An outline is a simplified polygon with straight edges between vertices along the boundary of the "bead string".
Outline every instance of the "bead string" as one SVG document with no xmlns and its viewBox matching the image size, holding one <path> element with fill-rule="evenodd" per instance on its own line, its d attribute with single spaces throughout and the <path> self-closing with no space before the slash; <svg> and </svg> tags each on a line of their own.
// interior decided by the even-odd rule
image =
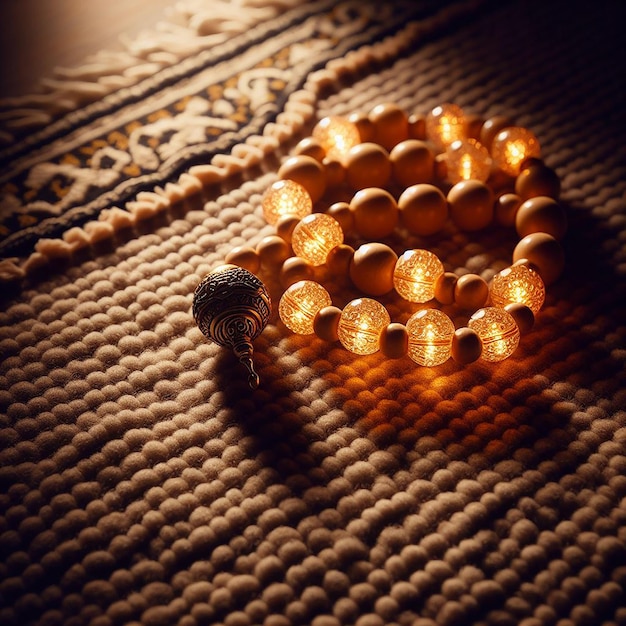
<svg viewBox="0 0 626 626">
<path fill-rule="evenodd" d="M 279 317 L 294 333 L 314 334 L 327 341 L 338 341 L 355 354 L 369 354 L 380 350 L 391 359 L 407 355 L 420 365 L 436 366 L 452 356 L 457 363 L 466 364 L 477 360 L 500 361 L 514 353 L 521 335 L 530 330 L 545 298 L 545 287 L 558 278 L 565 264 L 560 242 L 567 228 L 566 216 L 557 201 L 561 186 L 556 173 L 541 160 L 539 142 L 531 132 L 500 116 L 481 121 L 451 103 L 436 107 L 426 115 L 408 115 L 393 103 L 376 106 L 369 114 L 323 118 L 280 167 L 277 181 L 270 186 L 262 200 L 264 217 L 276 227 L 276 234 L 264 238 L 256 247 L 237 247 L 228 254 L 225 261 L 257 273 L 263 264 L 278 268 L 284 291 L 279 304 Z M 460 276 L 446 270 L 437 256 L 426 249 L 409 249 L 399 256 L 386 244 L 370 240 L 388 237 L 399 227 L 414 236 L 431 236 L 441 231 L 450 219 L 460 231 L 476 232 L 495 222 L 516 229 L 520 239 L 513 252 L 513 264 L 495 275 L 489 284 L 477 273 Z M 391 322 L 390 313 L 376 298 L 394 290 L 406 301 L 421 304 L 432 301 L 473 311 L 466 326 L 457 328 L 445 312 L 435 308 L 418 309 L 405 324 Z M 334 274 L 348 274 L 354 286 L 365 294 L 341 308 L 334 306 L 327 290 L 313 279 L 319 266 Z M 345 199 L 321 207 L 328 190 L 345 194 Z M 344 242 L 353 231 L 366 242 L 355 249 Z M 397 201 L 389 190 L 395 186 L 402 187 Z"/>
</svg>

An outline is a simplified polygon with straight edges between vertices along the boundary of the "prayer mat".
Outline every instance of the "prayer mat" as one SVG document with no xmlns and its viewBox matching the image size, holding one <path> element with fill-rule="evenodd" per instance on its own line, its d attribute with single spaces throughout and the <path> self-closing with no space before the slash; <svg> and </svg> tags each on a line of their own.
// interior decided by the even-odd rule
<svg viewBox="0 0 626 626">
<path fill-rule="evenodd" d="M 624 46 L 625 3 L 608 0 L 591 4 L 513 0 L 403 1 L 179 0 L 156 28 L 43 79 L 38 92 L 0 101 L 0 624 L 108 625 L 515 626 L 617 626 L 626 624 L 626 196 Z M 259 386 L 252 390 L 236 357 L 203 335 L 191 314 L 195 288 L 237 246 L 255 246 L 277 231 L 265 219 L 261 202 L 286 158 L 324 116 L 365 115 L 390 102 L 418 120 L 443 103 L 455 103 L 478 126 L 501 115 L 536 134 L 544 163 L 558 174 L 568 227 L 563 243 L 565 270 L 548 289 L 534 326 L 507 360 L 420 366 L 407 356 L 355 355 L 338 343 L 291 332 L 278 316 L 277 269 L 258 272 L 270 287 L 273 306 L 269 323 L 253 343 Z M 433 249 L 449 273 L 480 275 L 486 282 L 508 265 L 519 236 L 510 225 L 469 232 L 447 225 L 442 236 L 380 239 L 390 245 Z M 389 294 L 381 297 L 395 321 L 404 323 L 415 308 Z"/>
</svg>

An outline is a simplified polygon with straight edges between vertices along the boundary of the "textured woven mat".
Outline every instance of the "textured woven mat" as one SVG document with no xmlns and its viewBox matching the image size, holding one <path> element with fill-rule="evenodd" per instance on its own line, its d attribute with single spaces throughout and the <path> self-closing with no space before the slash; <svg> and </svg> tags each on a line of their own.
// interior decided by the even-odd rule
<svg viewBox="0 0 626 626">
<path fill-rule="evenodd" d="M 181 3 L 160 32 L 130 42 L 123 53 L 106 53 L 48 80 L 40 94 L 2 103 L 2 275 L 4 295 L 0 319 L 0 624 L 360 625 L 626 625 L 626 302 L 624 77 L 623 3 L 599 0 L 587 12 L 565 2 L 431 3 L 297 2 L 234 6 L 209 0 Z M 289 148 L 324 114 L 363 111 L 388 100 L 420 114 L 442 102 L 454 102 L 483 117 L 504 113 L 539 136 L 545 160 L 560 175 L 571 227 L 566 242 L 567 268 L 514 356 L 502 363 L 420 368 L 407 359 L 360 357 L 315 338 L 293 336 L 275 317 L 254 345 L 261 386 L 252 392 L 236 359 L 203 338 L 190 313 L 193 289 L 235 244 L 254 244 L 273 230 L 261 218 L 260 199 Z M 514 237 L 459 234 L 436 250 L 449 269 L 492 275 L 509 257 Z"/>
</svg>

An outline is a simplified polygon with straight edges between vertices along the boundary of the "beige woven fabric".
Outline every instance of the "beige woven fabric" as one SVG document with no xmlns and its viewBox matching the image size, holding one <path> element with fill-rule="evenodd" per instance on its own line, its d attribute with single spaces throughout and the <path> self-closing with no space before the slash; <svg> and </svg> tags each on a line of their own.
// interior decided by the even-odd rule
<svg viewBox="0 0 626 626">
<path fill-rule="evenodd" d="M 167 73 L 183 66 L 187 75 L 132 102 L 123 89 L 51 120 L 59 134 L 46 138 L 47 126 L 29 131 L 49 142 L 13 157 L 15 193 L 37 162 L 44 173 L 74 138 L 114 121 L 110 116 L 150 115 L 149 105 L 165 110 L 186 89 L 187 123 L 162 133 L 155 117 L 134 154 L 138 166 L 60 209 L 42 182 L 39 195 L 53 206 L 32 230 L 7 236 L 0 329 L 0 624 L 179 624 L 359 626 L 414 625 L 626 625 L 626 381 L 624 80 L 618 69 L 625 50 L 619 31 L 625 13 L 620 3 L 601 0 L 587 11 L 563 2 L 457 3 L 448 7 L 351 3 L 277 4 L 273 15 L 255 14 L 246 37 L 180 55 Z M 515 354 L 503 363 L 419 367 L 407 358 L 360 357 L 313 337 L 294 336 L 275 316 L 254 345 L 261 386 L 252 392 L 239 362 L 201 335 L 190 312 L 195 285 L 236 245 L 254 245 L 273 230 L 263 220 L 260 201 L 285 153 L 324 115 L 364 111 L 389 100 L 420 114 L 445 101 L 485 118 L 502 113 L 533 130 L 542 144 L 544 160 L 559 173 L 570 225 L 565 245 L 568 266 Z M 509 262 L 516 233 L 490 229 L 476 234 L 452 232 L 432 244 L 448 270 L 491 276 Z M 274 73 L 257 71 L 247 83 L 234 81 L 261 60 L 261 52 L 276 62 Z M 123 144 L 116 137 L 105 164 L 122 163 Z M 218 134 L 192 121 L 222 115 Z M 25 214 L 35 214 L 33 194 L 19 199 Z M 401 317 L 407 312 L 390 297 L 390 312 Z M 192 95 L 188 81 L 207 91 L 204 99 Z M 236 114 L 250 115 L 241 127 L 232 122 Z M 226 146 L 214 151 L 209 136 Z M 121 107 L 100 118 L 105 106 Z"/>
</svg>

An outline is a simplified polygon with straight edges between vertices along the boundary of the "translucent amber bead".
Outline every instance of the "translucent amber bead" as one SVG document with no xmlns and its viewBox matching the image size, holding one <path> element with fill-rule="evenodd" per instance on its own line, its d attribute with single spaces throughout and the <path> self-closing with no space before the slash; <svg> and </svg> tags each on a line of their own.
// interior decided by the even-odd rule
<svg viewBox="0 0 626 626">
<path fill-rule="evenodd" d="M 293 230 L 291 244 L 295 254 L 305 259 L 315 266 L 321 265 L 326 262 L 329 252 L 335 247 L 343 243 L 343 232 L 338 222 L 331 216 L 321 213 L 314 213 L 303 218 Z"/>
<path fill-rule="evenodd" d="M 317 202 L 324 194 L 326 187 L 326 179 L 325 170 L 322 164 L 313 157 L 305 155 L 297 155 L 288 158 L 280 167 L 278 171 L 278 176 L 282 179 L 287 179 L 295 181 L 304 187 L 308 192 L 313 203 Z"/>
<path fill-rule="evenodd" d="M 356 125 L 345 118 L 337 116 L 328 116 L 320 120 L 313 129 L 312 134 L 313 138 L 317 140 L 326 151 L 326 156 L 334 160 L 343 161 L 351 148 L 361 142 L 360 134 Z"/>
<path fill-rule="evenodd" d="M 528 266 L 520 264 L 506 268 L 494 276 L 490 285 L 490 292 L 492 303 L 496 306 L 502 308 L 511 303 L 521 303 L 527 305 L 535 315 L 542 308 L 545 298 L 545 286 L 539 274 Z"/>
<path fill-rule="evenodd" d="M 439 232 L 444 226 L 448 217 L 448 202 L 442 191 L 436 186 L 426 183 L 420 183 L 406 188 L 401 194 L 398 200 L 398 206 L 402 223 L 410 233 L 421 236 L 428 236 Z"/>
<path fill-rule="evenodd" d="M 377 301 L 369 298 L 359 298 L 348 303 L 343 309 L 338 327 L 338 337 L 343 346 L 355 354 L 363 355 L 375 353 L 380 348 L 380 336 L 383 331 L 390 323 L 390 317 L 385 307 Z"/>
<path fill-rule="evenodd" d="M 468 180 L 475 179 L 483 182 L 487 181 L 491 172 L 491 165 L 492 161 L 488 151 L 484 146 L 474 139 L 458 140 L 454 142 L 446 148 L 447 176 L 449 181 L 454 184 L 463 180 Z"/>
<path fill-rule="evenodd" d="M 355 229 L 360 236 L 369 239 L 376 239 L 390 235 L 396 227 L 399 215 L 397 202 L 393 196 L 387 191 L 378 187 L 368 187 L 356 192 L 350 203 Z"/>
<path fill-rule="evenodd" d="M 466 138 L 466 124 L 465 115 L 462 109 L 458 105 L 447 103 L 438 106 L 428 113 L 426 120 L 426 130 L 427 138 L 434 143 L 437 148 L 441 151 L 445 151 L 446 148 L 455 141 Z"/>
<path fill-rule="evenodd" d="M 354 189 L 363 189 L 367 187 L 384 187 L 388 182 L 391 176 L 392 168 L 388 151 L 379 144 L 371 142 L 366 142 L 357 145 L 350 149 L 346 158 L 346 179 L 349 185 Z"/>
<path fill-rule="evenodd" d="M 300 281 L 290 286 L 284 293 L 279 302 L 279 315 L 284 324 L 295 333 L 305 335 L 314 333 L 314 319 L 320 310 L 332 304 L 331 297 L 323 286 L 313 281 Z"/>
<path fill-rule="evenodd" d="M 536 267 L 545 285 L 549 286 L 559 278 L 563 271 L 565 264 L 564 251 L 560 244 L 553 236 L 543 232 L 537 232 L 526 236 L 519 241 L 514 250 L 513 255 L 513 261 L 516 262 L 526 259 Z"/>
<path fill-rule="evenodd" d="M 503 309 L 492 307 L 486 307 L 473 314 L 468 323 L 468 327 L 476 332 L 482 343 L 482 358 L 488 361 L 497 362 L 507 358 L 517 349 L 520 338 L 520 332 L 512 316 Z"/>
<path fill-rule="evenodd" d="M 310 195 L 304 187 L 295 181 L 289 180 L 280 180 L 273 183 L 266 191 L 262 200 L 262 206 L 264 218 L 268 223 L 273 225 L 277 223 L 280 218 L 286 216 L 294 216 L 300 219 L 311 213 L 313 204 Z"/>
<path fill-rule="evenodd" d="M 443 265 L 437 256 L 428 250 L 415 249 L 406 251 L 398 258 L 393 275 L 393 284 L 399 295 L 410 302 L 423 303 L 433 299 L 435 294 L 435 286 L 439 278 L 444 272 Z"/>
<path fill-rule="evenodd" d="M 520 127 L 508 127 L 498 133 L 492 141 L 491 150 L 494 165 L 511 176 L 517 176 L 524 161 L 531 157 L 540 157 L 540 145 L 535 135 L 527 129 Z"/>
<path fill-rule="evenodd" d="M 406 325 L 409 338 L 408 354 L 413 361 L 424 366 L 435 366 L 444 362 L 450 357 L 452 340 L 455 330 L 454 325 L 448 316 L 438 309 L 427 309 L 419 311 L 411 316 Z"/>
</svg>

